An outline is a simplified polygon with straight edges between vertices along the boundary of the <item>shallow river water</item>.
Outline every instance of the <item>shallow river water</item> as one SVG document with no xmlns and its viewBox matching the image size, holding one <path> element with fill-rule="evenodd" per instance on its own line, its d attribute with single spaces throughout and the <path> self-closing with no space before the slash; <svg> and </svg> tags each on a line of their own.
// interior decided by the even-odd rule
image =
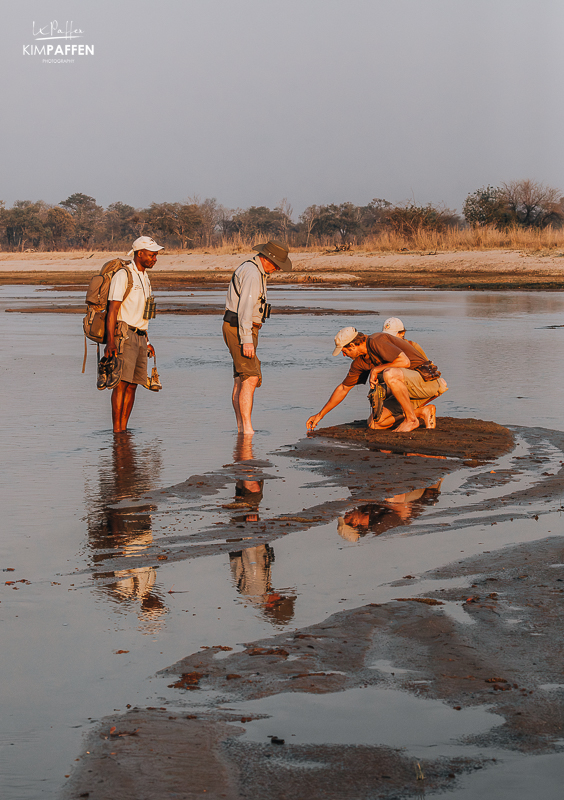
<svg viewBox="0 0 564 800">
<path fill-rule="evenodd" d="M 107 714 L 130 705 L 158 705 L 158 701 L 174 702 L 175 695 L 155 673 L 203 646 L 239 644 L 320 621 L 337 611 L 394 596 L 388 584 L 409 569 L 410 548 L 401 540 L 401 528 L 386 542 L 369 538 L 346 548 L 335 523 L 276 541 L 272 581 L 278 591 L 294 599 L 278 614 L 268 613 L 240 590 L 244 565 L 222 554 L 171 563 L 159 562 L 141 572 L 123 570 L 113 583 L 102 580 L 107 554 L 100 540 L 100 521 L 107 505 L 181 482 L 192 475 L 215 471 L 238 456 L 231 400 L 231 368 L 217 316 L 160 316 L 150 325 L 164 391 L 156 394 L 139 389 L 127 452 L 114 448 L 109 415 L 109 394 L 95 389 L 95 347 L 91 346 L 85 375 L 81 374 L 83 343 L 78 315 L 1 313 L 4 309 L 33 304 L 75 301 L 82 293 L 50 293 L 41 288 L 12 286 L 0 288 L 0 345 L 2 370 L 3 456 L 0 564 L 4 577 L 0 599 L 2 702 L 0 744 L 2 799 L 57 798 L 90 725 Z M 267 481 L 261 508 L 291 515 L 320 502 L 343 499 L 343 489 L 321 480 L 314 468 L 280 454 L 284 447 L 305 436 L 305 419 L 320 408 L 347 371 L 348 359 L 330 357 L 336 330 L 350 324 L 367 333 L 376 332 L 387 316 L 401 316 L 410 337 L 421 344 L 441 369 L 451 390 L 437 402 L 438 415 L 490 419 L 503 424 L 564 429 L 561 401 L 564 379 L 557 356 L 564 339 L 564 310 L 564 297 L 555 293 L 482 293 L 413 291 L 321 290 L 289 288 L 270 290 L 272 304 L 336 309 L 330 316 L 273 316 L 261 333 L 259 354 L 263 365 L 264 385 L 256 394 L 252 457 L 270 461 L 277 480 Z M 155 535 L 176 534 L 185 526 L 186 508 L 176 519 L 171 508 L 165 524 L 142 508 L 125 557 L 144 551 Z M 361 386 L 323 421 L 327 426 L 367 416 L 366 390 Z M 455 558 L 444 533 L 425 542 L 425 568 L 430 569 Z M 233 486 L 212 499 L 208 508 L 191 509 L 190 526 L 209 525 L 216 506 L 233 498 Z M 461 477 L 445 477 L 436 513 L 454 503 Z M 221 303 L 224 293 L 194 291 L 190 302 Z M 338 309 L 377 310 L 381 316 L 340 315 Z M 343 722 L 342 740 L 358 742 L 353 725 L 350 733 Z M 554 756 L 546 756 L 539 768 L 550 774 Z M 162 299 L 187 299 L 188 293 L 161 293 Z M 375 547 L 379 548 L 377 569 L 369 568 Z M 482 552 L 478 536 L 468 550 Z M 392 744 L 402 741 L 400 729 Z"/>
</svg>

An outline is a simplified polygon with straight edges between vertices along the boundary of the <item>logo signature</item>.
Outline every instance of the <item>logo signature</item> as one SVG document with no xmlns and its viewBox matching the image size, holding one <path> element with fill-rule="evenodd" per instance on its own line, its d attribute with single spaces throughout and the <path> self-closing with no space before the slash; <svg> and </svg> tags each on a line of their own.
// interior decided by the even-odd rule
<svg viewBox="0 0 564 800">
<path fill-rule="evenodd" d="M 75 28 L 73 22 L 65 21 L 64 29 L 59 26 L 58 20 L 55 20 L 41 27 L 36 28 L 35 20 L 32 24 L 33 36 L 36 41 L 60 39 L 73 39 L 82 38 L 84 32 L 79 28 Z"/>
</svg>

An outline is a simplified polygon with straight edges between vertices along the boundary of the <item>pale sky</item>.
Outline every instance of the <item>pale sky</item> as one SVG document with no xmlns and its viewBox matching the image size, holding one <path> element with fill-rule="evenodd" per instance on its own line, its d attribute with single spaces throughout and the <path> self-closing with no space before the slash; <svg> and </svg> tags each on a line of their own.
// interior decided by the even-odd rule
<svg viewBox="0 0 564 800">
<path fill-rule="evenodd" d="M 558 0 L 161 0 L 4 0 L 2 7 L 2 159 L 0 199 L 60 202 L 75 191 L 91 195 L 103 206 L 118 200 L 140 208 L 155 202 L 214 197 L 226 207 L 274 206 L 284 197 L 293 205 L 295 218 L 308 204 L 350 201 L 362 206 L 374 198 L 442 204 L 460 211 L 467 194 L 483 186 L 529 177 L 564 190 L 564 160 L 562 156 L 564 61 L 564 2 Z M 62 29 L 70 22 L 84 33 L 76 42 L 94 46 L 94 56 L 77 56 L 72 64 L 45 64 L 42 56 L 23 55 L 23 45 L 38 45 L 33 33 L 56 20 Z"/>
</svg>

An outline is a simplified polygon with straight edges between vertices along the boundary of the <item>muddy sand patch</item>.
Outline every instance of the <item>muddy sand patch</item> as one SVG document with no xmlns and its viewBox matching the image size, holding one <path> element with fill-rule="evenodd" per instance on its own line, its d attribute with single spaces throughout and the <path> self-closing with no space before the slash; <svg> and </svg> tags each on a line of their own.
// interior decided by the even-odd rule
<svg viewBox="0 0 564 800">
<path fill-rule="evenodd" d="M 437 419 L 437 428 L 430 430 L 421 428 L 408 433 L 397 433 L 393 431 L 375 431 L 368 428 L 365 420 L 360 420 L 345 424 L 316 430 L 309 435 L 327 437 L 361 444 L 372 450 L 385 450 L 395 453 L 414 453 L 435 456 L 454 457 L 475 460 L 487 460 L 509 452 L 514 444 L 514 437 L 512 432 L 497 423 L 473 419 L 460 419 L 441 417 Z"/>
</svg>

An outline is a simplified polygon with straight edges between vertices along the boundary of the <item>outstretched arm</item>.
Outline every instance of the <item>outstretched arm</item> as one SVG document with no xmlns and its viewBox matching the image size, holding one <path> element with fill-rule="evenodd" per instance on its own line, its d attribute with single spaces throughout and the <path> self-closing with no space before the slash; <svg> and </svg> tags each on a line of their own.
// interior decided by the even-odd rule
<svg viewBox="0 0 564 800">
<path fill-rule="evenodd" d="M 306 426 L 309 430 L 313 430 L 325 415 L 343 401 L 353 386 L 346 386 L 343 384 L 339 384 L 336 388 L 327 402 L 319 413 L 310 417 L 307 421 Z"/>
</svg>

